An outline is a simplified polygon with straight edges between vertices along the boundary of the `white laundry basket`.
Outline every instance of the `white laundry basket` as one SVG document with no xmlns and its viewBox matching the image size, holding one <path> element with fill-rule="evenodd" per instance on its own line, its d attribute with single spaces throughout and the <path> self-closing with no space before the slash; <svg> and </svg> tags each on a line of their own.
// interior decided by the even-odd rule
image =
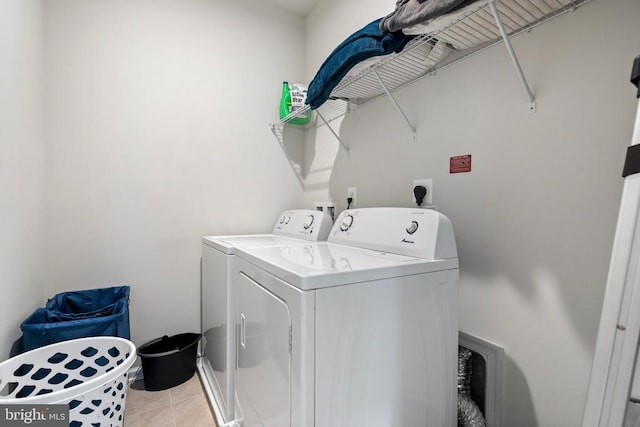
<svg viewBox="0 0 640 427">
<path fill-rule="evenodd" d="M 133 343 L 123 338 L 102 336 L 70 340 L 38 348 L 14 357 L 0 364 L 0 404 L 69 404 L 70 412 L 70 427 L 122 427 L 124 423 L 124 414 L 127 386 L 127 373 L 136 358 L 136 349 Z"/>
</svg>

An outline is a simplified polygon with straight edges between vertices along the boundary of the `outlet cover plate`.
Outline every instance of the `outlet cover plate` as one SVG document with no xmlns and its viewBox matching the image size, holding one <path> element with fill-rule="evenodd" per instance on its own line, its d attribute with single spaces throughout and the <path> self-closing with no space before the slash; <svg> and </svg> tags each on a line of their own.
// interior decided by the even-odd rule
<svg viewBox="0 0 640 427">
<path fill-rule="evenodd" d="M 417 206 L 416 202 L 415 197 L 413 193 L 413 190 L 416 186 L 421 185 L 427 189 L 427 193 L 423 202 L 422 207 L 427 207 L 433 205 L 433 179 L 413 179 L 413 185 L 411 188 L 411 198 L 412 206 Z"/>
<path fill-rule="evenodd" d="M 350 205 L 350 208 L 354 208 L 357 204 L 357 197 L 356 199 L 357 191 L 357 187 L 348 187 L 347 192 L 347 198 L 351 197 L 352 199 L 352 201 Z"/>
</svg>

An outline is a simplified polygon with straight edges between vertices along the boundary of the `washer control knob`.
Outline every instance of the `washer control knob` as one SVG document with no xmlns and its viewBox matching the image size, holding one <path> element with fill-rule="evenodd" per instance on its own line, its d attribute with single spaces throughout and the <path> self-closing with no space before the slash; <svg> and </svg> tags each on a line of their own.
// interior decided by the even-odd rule
<svg viewBox="0 0 640 427">
<path fill-rule="evenodd" d="M 284 224 L 288 224 L 290 220 L 290 216 L 288 215 L 284 217 Z"/>
<path fill-rule="evenodd" d="M 417 221 L 411 221 L 411 222 L 407 228 L 406 227 L 406 232 L 409 234 L 414 234 L 417 230 L 419 225 Z"/>
<path fill-rule="evenodd" d="M 279 221 L 280 224 L 283 224 L 285 220 L 285 216 L 282 216 Z"/>
<path fill-rule="evenodd" d="M 310 228 L 314 221 L 314 217 L 313 215 L 309 215 L 307 216 L 306 216 L 303 223 L 303 227 L 305 230 Z"/>
<path fill-rule="evenodd" d="M 354 219 L 352 215 L 346 215 L 342 220 L 340 227 L 340 230 L 344 232 L 345 231 L 346 231 L 352 226 L 353 222 Z"/>
</svg>

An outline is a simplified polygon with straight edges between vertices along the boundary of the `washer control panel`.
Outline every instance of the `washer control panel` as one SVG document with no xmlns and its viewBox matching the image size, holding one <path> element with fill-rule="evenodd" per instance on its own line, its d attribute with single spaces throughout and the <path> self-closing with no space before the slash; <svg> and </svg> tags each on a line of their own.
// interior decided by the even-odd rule
<svg viewBox="0 0 640 427">
<path fill-rule="evenodd" d="M 427 209 L 401 208 L 364 208 L 343 211 L 339 216 L 329 236 L 328 241 L 346 245 L 423 258 L 434 259 L 457 258 L 457 251 L 452 227 L 448 218 L 435 210 Z"/>
<path fill-rule="evenodd" d="M 274 227 L 273 234 L 281 235 L 300 238 L 312 241 L 322 241 L 326 240 L 333 224 L 328 214 L 317 210 L 302 210 L 294 210 L 286 211 L 281 214 Z"/>
</svg>

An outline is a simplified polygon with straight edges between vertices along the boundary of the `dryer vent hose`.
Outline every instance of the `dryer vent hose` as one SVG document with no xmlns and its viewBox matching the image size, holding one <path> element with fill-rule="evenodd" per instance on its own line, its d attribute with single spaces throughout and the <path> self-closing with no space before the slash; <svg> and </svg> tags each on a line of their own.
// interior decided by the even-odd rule
<svg viewBox="0 0 640 427">
<path fill-rule="evenodd" d="M 468 349 L 463 347 L 459 347 L 458 358 L 458 427 L 485 427 L 485 422 L 484 417 L 480 409 L 472 399 L 470 395 L 471 393 L 471 381 L 472 371 L 471 362 L 472 352 Z"/>
<path fill-rule="evenodd" d="M 463 395 L 470 396 L 471 392 L 471 379 L 472 371 L 471 362 L 472 352 L 468 349 L 464 347 L 458 346 L 458 393 Z"/>
<path fill-rule="evenodd" d="M 479 408 L 471 398 L 468 395 L 458 394 L 458 427 L 485 427 L 485 420 Z"/>
</svg>

